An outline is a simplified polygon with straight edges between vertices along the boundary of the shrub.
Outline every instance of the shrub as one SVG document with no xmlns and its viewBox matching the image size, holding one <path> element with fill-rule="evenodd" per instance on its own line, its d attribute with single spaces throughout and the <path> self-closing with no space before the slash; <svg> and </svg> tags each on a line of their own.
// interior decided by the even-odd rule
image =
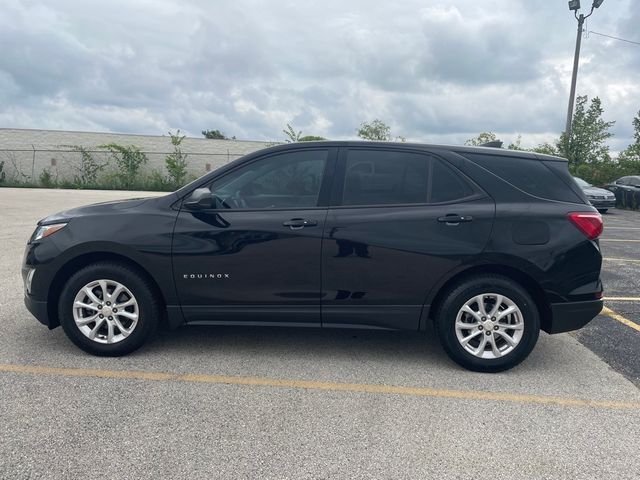
<svg viewBox="0 0 640 480">
<path fill-rule="evenodd" d="M 57 185 L 57 179 L 53 177 L 51 171 L 46 167 L 40 174 L 39 179 L 40 185 L 46 188 L 55 188 Z"/>
<path fill-rule="evenodd" d="M 165 162 L 170 184 L 175 188 L 178 188 L 184 184 L 187 177 L 187 154 L 182 153 L 180 145 L 186 136 L 184 135 L 180 136 L 180 129 L 175 134 L 169 133 L 174 150 L 173 152 L 165 157 Z"/>
<path fill-rule="evenodd" d="M 64 182 L 63 188 L 79 188 L 93 186 L 98 186 L 98 175 L 108 165 L 105 163 L 100 164 L 86 147 L 74 145 L 62 145 L 62 147 L 68 148 L 80 154 L 80 163 L 74 166 L 77 173 L 74 176 L 73 182 Z"/>
<path fill-rule="evenodd" d="M 131 188 L 139 179 L 137 178 L 141 167 L 147 163 L 148 159 L 145 153 L 140 151 L 139 147 L 132 145 L 125 146 L 113 143 L 98 146 L 98 148 L 106 149 L 111 153 L 111 158 L 115 161 L 118 171 L 111 179 L 111 183 L 117 183 L 113 187 L 121 186 Z"/>
</svg>

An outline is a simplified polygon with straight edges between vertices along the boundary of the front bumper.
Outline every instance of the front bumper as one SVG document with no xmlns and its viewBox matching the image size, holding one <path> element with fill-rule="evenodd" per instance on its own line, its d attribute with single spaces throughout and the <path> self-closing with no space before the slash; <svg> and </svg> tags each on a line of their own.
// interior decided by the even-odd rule
<svg viewBox="0 0 640 480">
<path fill-rule="evenodd" d="M 51 329 L 55 328 L 57 325 L 52 326 L 50 320 L 48 312 L 48 303 L 45 301 L 37 301 L 31 296 L 25 293 L 24 298 L 24 302 L 26 307 L 31 314 L 41 323 Z"/>
<path fill-rule="evenodd" d="M 551 318 L 544 330 L 548 333 L 552 334 L 566 332 L 576 330 L 582 328 L 600 313 L 604 303 L 602 299 L 586 301 L 558 303 L 551 304 Z"/>
<path fill-rule="evenodd" d="M 611 208 L 615 208 L 616 204 L 616 202 L 615 198 L 611 199 L 607 199 L 609 200 L 601 199 L 589 199 L 589 202 L 597 209 Z"/>
</svg>

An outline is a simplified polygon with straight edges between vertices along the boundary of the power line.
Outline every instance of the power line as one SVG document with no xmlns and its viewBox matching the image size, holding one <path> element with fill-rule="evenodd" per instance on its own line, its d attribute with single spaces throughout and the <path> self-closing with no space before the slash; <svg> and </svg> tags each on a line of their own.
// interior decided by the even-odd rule
<svg viewBox="0 0 640 480">
<path fill-rule="evenodd" d="M 640 45 L 640 42 L 630 40 L 617 37 L 593 31 L 588 31 L 588 34 L 593 34 L 621 41 L 637 45 Z"/>
</svg>

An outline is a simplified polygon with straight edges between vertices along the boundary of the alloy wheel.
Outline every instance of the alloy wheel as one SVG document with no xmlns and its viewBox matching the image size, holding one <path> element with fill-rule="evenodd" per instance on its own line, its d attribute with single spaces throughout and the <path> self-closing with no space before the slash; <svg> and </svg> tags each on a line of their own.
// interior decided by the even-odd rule
<svg viewBox="0 0 640 480">
<path fill-rule="evenodd" d="M 522 340 L 524 328 L 523 314 L 515 302 L 503 295 L 495 293 L 486 293 L 475 296 L 464 303 L 457 313 L 455 324 L 455 332 L 459 343 L 465 350 L 476 357 L 484 359 L 495 359 L 503 357 L 513 351 Z"/>
<path fill-rule="evenodd" d="M 112 344 L 120 342 L 132 334 L 138 323 L 139 308 L 137 300 L 126 286 L 114 280 L 100 279 L 91 282 L 82 287 L 75 297 L 73 304 L 73 317 L 76 325 L 82 334 L 94 342 L 105 344 Z"/>
</svg>

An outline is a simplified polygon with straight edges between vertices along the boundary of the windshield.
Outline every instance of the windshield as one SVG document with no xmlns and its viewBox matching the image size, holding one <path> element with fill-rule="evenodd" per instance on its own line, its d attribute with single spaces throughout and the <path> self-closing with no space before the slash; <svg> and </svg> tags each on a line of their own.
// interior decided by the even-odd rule
<svg viewBox="0 0 640 480">
<path fill-rule="evenodd" d="M 575 180 L 580 187 L 583 188 L 591 187 L 592 185 L 580 178 L 576 177 L 574 177 Z"/>
</svg>

